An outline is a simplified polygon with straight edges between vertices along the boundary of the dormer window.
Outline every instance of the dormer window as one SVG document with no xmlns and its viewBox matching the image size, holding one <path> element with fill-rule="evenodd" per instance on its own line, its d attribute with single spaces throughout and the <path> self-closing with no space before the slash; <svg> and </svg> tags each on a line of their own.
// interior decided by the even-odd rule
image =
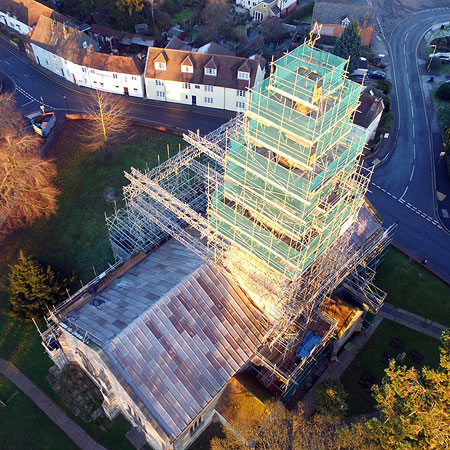
<svg viewBox="0 0 450 450">
<path fill-rule="evenodd" d="M 213 76 L 217 76 L 217 69 L 208 67 L 205 67 L 204 74 L 205 72 L 205 75 Z"/>
<path fill-rule="evenodd" d="M 238 76 L 236 77 L 240 80 L 249 80 L 250 78 L 250 73 L 245 71 L 238 71 Z"/>
<path fill-rule="evenodd" d="M 168 58 L 165 52 L 163 51 L 155 58 L 154 62 L 154 66 L 155 70 L 158 70 L 165 71 L 167 67 L 166 68 L 166 64 L 168 60 Z"/>
<path fill-rule="evenodd" d="M 347 17 L 345 17 L 341 22 L 342 27 L 345 28 L 350 24 L 350 19 Z"/>
<path fill-rule="evenodd" d="M 186 56 L 186 58 L 182 61 L 181 66 L 181 71 L 184 73 L 193 73 L 194 71 L 194 63 L 193 59 L 190 54 Z"/>
</svg>

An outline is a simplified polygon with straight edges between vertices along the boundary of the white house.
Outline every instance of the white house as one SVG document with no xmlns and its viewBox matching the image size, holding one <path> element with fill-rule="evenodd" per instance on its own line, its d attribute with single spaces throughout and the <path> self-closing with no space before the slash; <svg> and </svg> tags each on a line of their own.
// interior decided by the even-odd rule
<svg viewBox="0 0 450 450">
<path fill-rule="evenodd" d="M 65 78 L 69 81 L 78 85 L 117 94 L 122 94 L 139 97 L 144 97 L 143 66 L 139 59 L 96 52 L 97 43 L 85 33 L 44 16 L 41 16 L 32 34 L 30 43 L 37 63 L 56 74 Z"/>
<path fill-rule="evenodd" d="M 33 0 L 23 0 L 19 1 L 9 0 L 0 0 L 0 23 L 9 27 L 10 28 L 23 35 L 27 35 L 37 23 L 41 15 L 48 17 L 62 17 L 61 15 L 50 8 L 40 3 Z"/>
<path fill-rule="evenodd" d="M 237 111 L 244 109 L 247 96 L 247 90 L 264 79 L 265 69 L 265 60 L 257 58 L 253 59 L 207 53 L 192 52 L 172 49 L 150 48 L 148 50 L 145 72 L 145 83 L 147 98 L 154 100 L 173 102 L 189 105 L 195 105 Z"/>
</svg>

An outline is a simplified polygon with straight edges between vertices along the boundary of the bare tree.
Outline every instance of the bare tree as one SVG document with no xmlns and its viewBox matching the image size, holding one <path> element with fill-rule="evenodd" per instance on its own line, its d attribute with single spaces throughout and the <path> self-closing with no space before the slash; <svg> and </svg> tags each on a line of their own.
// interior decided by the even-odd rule
<svg viewBox="0 0 450 450">
<path fill-rule="evenodd" d="M 124 118 L 127 105 L 123 98 L 117 95 L 114 95 L 101 91 L 94 90 L 91 95 L 91 99 L 86 108 L 86 113 L 91 117 L 86 130 L 89 143 L 96 147 L 104 145 L 110 139 L 124 131 L 127 127 L 128 123 Z"/>
<path fill-rule="evenodd" d="M 56 168 L 52 161 L 40 159 L 38 152 L 41 141 L 38 137 L 30 134 L 16 133 L 10 133 L 0 138 L 0 238 L 4 237 L 7 233 L 31 223 L 43 216 L 49 217 L 56 209 L 57 198 L 59 191 L 53 186 L 52 181 L 56 174 Z"/>
<path fill-rule="evenodd" d="M 12 133 L 16 133 L 24 127 L 25 123 L 22 115 L 16 106 L 16 105 L 13 93 L 8 92 L 0 95 L 0 138 Z"/>
</svg>

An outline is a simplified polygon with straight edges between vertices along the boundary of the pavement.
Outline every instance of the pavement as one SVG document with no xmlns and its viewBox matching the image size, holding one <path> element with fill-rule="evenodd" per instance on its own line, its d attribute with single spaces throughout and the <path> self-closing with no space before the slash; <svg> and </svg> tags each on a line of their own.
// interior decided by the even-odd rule
<svg viewBox="0 0 450 450">
<path fill-rule="evenodd" d="M 423 317 L 397 307 L 389 303 L 385 303 L 375 318 L 370 327 L 366 330 L 363 329 L 360 333 L 355 335 L 344 347 L 337 360 L 329 363 L 327 369 L 323 372 L 321 376 L 302 399 L 306 417 L 310 417 L 315 412 L 314 388 L 328 379 L 339 379 L 355 358 L 373 334 L 383 319 L 387 319 L 439 340 L 443 331 L 449 327 L 443 325 L 432 321 Z"/>
<path fill-rule="evenodd" d="M 7 378 L 13 383 L 39 407 L 77 446 L 84 450 L 108 450 L 99 444 L 93 439 L 77 424 L 66 415 L 64 411 L 59 408 L 54 402 L 12 364 L 5 360 L 0 358 L 0 373 Z"/>
</svg>

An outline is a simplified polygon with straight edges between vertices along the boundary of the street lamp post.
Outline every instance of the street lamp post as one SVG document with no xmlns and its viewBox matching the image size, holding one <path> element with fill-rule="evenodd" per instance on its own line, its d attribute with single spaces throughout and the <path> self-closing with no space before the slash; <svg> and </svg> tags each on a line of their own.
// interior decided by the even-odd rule
<svg viewBox="0 0 450 450">
<path fill-rule="evenodd" d="M 431 47 L 434 47 L 434 50 L 429 60 L 428 66 L 427 67 L 427 71 L 431 70 L 430 69 L 431 62 L 434 57 L 434 56 L 436 52 L 437 45 L 431 45 Z"/>
<path fill-rule="evenodd" d="M 69 109 L 66 95 L 64 93 L 63 97 L 66 105 L 66 109 L 68 113 L 69 115 L 70 113 L 70 109 Z"/>
</svg>

